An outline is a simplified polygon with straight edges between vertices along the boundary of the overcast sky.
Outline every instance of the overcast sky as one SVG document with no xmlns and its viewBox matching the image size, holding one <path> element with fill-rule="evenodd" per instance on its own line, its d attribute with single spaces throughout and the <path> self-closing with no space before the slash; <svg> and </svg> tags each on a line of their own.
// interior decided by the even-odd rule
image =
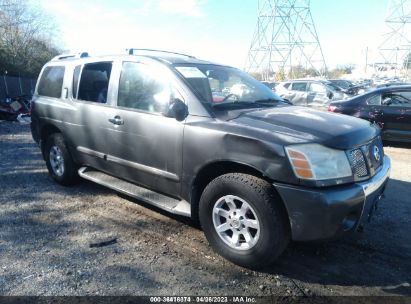
<svg viewBox="0 0 411 304">
<path fill-rule="evenodd" d="M 82 0 L 39 0 L 44 9 L 54 18 L 59 28 L 59 38 L 64 48 L 73 52 L 84 51 L 94 54 L 121 53 L 127 48 L 152 48 L 176 51 L 191 54 L 200 58 L 243 68 L 257 22 L 257 0 Z M 370 60 L 378 60 L 376 51 L 383 38 L 382 34 L 387 31 L 384 22 L 387 11 L 388 0 L 311 0 L 312 13 L 327 65 L 332 67 L 338 64 L 360 64 L 365 62 L 365 50 L 368 45 Z"/>
</svg>

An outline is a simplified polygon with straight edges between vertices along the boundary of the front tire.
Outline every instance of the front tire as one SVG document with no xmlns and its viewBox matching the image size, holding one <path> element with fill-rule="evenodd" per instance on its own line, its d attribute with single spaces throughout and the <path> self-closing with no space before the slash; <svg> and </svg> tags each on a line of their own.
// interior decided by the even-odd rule
<svg viewBox="0 0 411 304">
<path fill-rule="evenodd" d="M 79 177 L 77 171 L 77 167 L 72 158 L 69 152 L 64 139 L 63 135 L 60 133 L 55 133 L 50 135 L 47 139 L 45 146 L 45 153 L 46 163 L 50 176 L 58 183 L 62 185 L 71 185 L 75 184 L 79 181 Z"/>
<path fill-rule="evenodd" d="M 200 200 L 199 212 L 200 222 L 207 239 L 215 251 L 227 259 L 239 265 L 253 269 L 257 269 L 270 264 L 284 251 L 290 241 L 290 230 L 286 212 L 279 197 L 268 182 L 251 175 L 236 173 L 229 173 L 216 178 L 205 188 Z"/>
</svg>

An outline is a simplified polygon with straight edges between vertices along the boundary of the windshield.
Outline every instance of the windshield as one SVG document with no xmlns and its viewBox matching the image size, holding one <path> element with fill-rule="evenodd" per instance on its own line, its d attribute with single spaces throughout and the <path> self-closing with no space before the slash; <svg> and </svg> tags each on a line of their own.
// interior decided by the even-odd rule
<svg viewBox="0 0 411 304">
<path fill-rule="evenodd" d="M 333 83 L 340 87 L 344 89 L 349 89 L 350 86 L 348 82 L 340 80 L 335 80 L 337 81 L 333 81 Z"/>
<path fill-rule="evenodd" d="M 329 81 L 322 81 L 322 82 L 329 90 L 334 91 L 341 91 L 341 88 L 337 85 L 336 84 Z"/>
<path fill-rule="evenodd" d="M 239 70 L 234 68 L 210 64 L 195 64 L 189 65 L 185 64 L 180 66 L 175 66 L 176 70 L 186 79 L 202 102 L 210 106 L 214 109 L 223 108 L 253 107 L 274 106 L 285 101 L 269 88 L 249 75 Z"/>
</svg>

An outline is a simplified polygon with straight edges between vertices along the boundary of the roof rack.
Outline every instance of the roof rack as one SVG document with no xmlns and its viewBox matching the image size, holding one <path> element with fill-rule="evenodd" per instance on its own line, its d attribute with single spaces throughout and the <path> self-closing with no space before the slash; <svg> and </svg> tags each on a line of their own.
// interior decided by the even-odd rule
<svg viewBox="0 0 411 304">
<path fill-rule="evenodd" d="M 174 52 L 170 51 L 159 50 L 153 49 L 146 49 L 132 48 L 127 50 L 130 56 L 131 55 L 135 55 L 135 52 L 133 51 L 151 52 L 157 52 L 171 54 L 177 55 L 184 56 L 191 58 L 195 58 L 194 56 L 181 53 Z"/>
<path fill-rule="evenodd" d="M 70 54 L 64 54 L 56 56 L 52 59 L 52 61 L 65 60 L 63 59 L 74 58 L 82 58 L 89 57 L 89 56 L 88 52 L 80 52 L 82 53 Z"/>
</svg>

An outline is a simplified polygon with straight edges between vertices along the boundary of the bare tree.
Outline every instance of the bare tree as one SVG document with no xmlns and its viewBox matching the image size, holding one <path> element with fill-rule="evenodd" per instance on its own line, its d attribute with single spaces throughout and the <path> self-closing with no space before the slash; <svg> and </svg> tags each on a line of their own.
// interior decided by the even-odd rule
<svg viewBox="0 0 411 304">
<path fill-rule="evenodd" d="M 43 64 L 58 52 L 56 47 L 53 44 L 53 38 L 54 27 L 49 17 L 44 14 L 41 10 L 35 7 L 26 0 L 0 0 L 0 68 L 8 69 L 10 73 L 17 74 L 23 74 L 35 76 Z"/>
</svg>

